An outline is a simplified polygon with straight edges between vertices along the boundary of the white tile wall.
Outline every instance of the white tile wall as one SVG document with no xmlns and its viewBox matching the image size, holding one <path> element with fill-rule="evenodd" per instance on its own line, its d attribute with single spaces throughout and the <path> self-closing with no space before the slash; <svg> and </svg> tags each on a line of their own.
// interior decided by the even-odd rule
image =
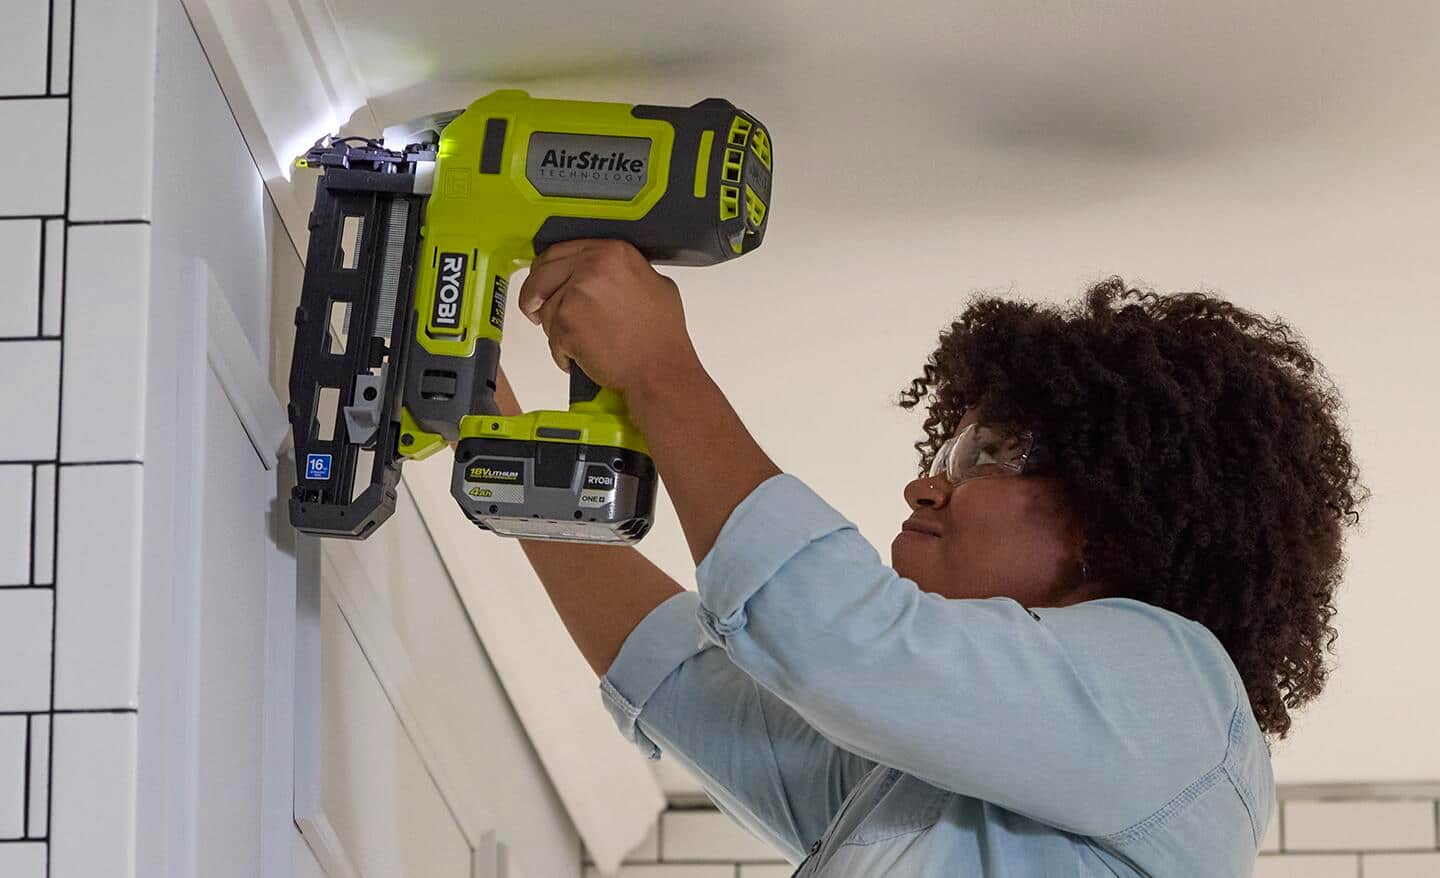
<svg viewBox="0 0 1440 878">
<path fill-rule="evenodd" d="M 134 464 L 62 466 L 60 475 L 58 564 L 55 589 L 57 605 L 55 627 L 55 702 L 58 709 L 101 709 L 137 706 L 138 633 L 141 533 L 142 467 Z"/>
<path fill-rule="evenodd" d="M 140 460 L 143 452 L 145 392 L 146 334 L 149 276 L 149 226 L 144 223 L 71 227 L 68 238 L 64 325 L 61 461 Z"/>
<path fill-rule="evenodd" d="M 0 670 L 0 711 L 47 711 L 50 706 L 50 671 L 52 639 L 52 590 L 39 588 L 0 588 Z"/>
<path fill-rule="evenodd" d="M 1280 850 L 1280 830 L 1279 809 L 1277 808 L 1270 820 L 1260 846 L 1260 852 L 1274 852 Z"/>
<path fill-rule="evenodd" d="M 136 637 L 140 465 L 91 464 L 139 459 L 147 297 L 155 51 L 155 0 L 5 0 L 0 18 L 0 130 L 5 136 L 6 185 L 0 192 L 0 410 L 11 415 L 0 435 L 0 878 L 127 877 L 134 871 L 136 767 Z M 61 442 L 62 370 L 70 428 Z M 104 513 L 118 496 L 120 512 Z"/>
<path fill-rule="evenodd" d="M 0 131 L 5 133 L 6 166 L 21 172 L 7 174 L 4 194 L 0 198 L 0 216 L 61 215 L 65 207 L 65 163 L 60 160 L 67 142 L 67 101 L 63 99 L 37 99 L 33 100 L 0 100 Z"/>
<path fill-rule="evenodd" d="M 641 864 L 623 866 L 612 878 L 735 878 L 735 866 L 727 864 Z M 587 866 L 584 871 L 584 878 L 602 878 L 601 874 L 595 866 Z"/>
<path fill-rule="evenodd" d="M 0 874 L 8 878 L 46 878 L 46 844 L 36 842 L 0 844 Z"/>
<path fill-rule="evenodd" d="M 60 343 L 56 341 L 0 341 L 0 376 L 6 376 L 6 380 L 0 380 L 0 411 L 14 414 L 0 433 L 0 461 L 53 459 L 55 455 L 59 385 Z M 0 110 L 7 103 L 0 100 Z"/>
<path fill-rule="evenodd" d="M 745 830 L 725 815 L 709 809 L 692 811 L 667 811 L 661 815 L 661 860 L 749 860 L 772 861 L 778 858 L 777 851 Z"/>
<path fill-rule="evenodd" d="M 1433 850 L 1436 846 L 1435 803 L 1429 800 L 1410 801 L 1358 801 L 1348 802 L 1298 801 L 1285 803 L 1285 850 L 1290 851 L 1314 851 L 1412 849 Z"/>
<path fill-rule="evenodd" d="M 739 878 L 790 878 L 797 867 L 782 863 L 777 864 L 747 864 L 739 867 Z"/>
<path fill-rule="evenodd" d="M 45 33 L 49 16 L 49 0 L 7 0 L 4 10 L 4 27 L 0 29 L 0 94 L 15 95 L 37 95 L 46 93 L 47 47 L 43 39 L 36 40 L 35 35 Z"/>
<path fill-rule="evenodd" d="M 0 277 L 0 337 L 22 337 L 38 335 L 41 272 L 40 263 L 42 222 L 38 220 L 12 220 L 0 221 L 0 266 L 5 266 Z"/>
<path fill-rule="evenodd" d="M 1257 860 L 1253 878 L 1359 878 L 1358 856 L 1333 854 L 1315 855 L 1262 855 Z"/>
<path fill-rule="evenodd" d="M 640 842 L 625 855 L 624 862 L 653 862 L 659 860 L 658 831 L 658 821 Z M 589 865 L 594 862 L 582 842 L 582 864 Z"/>
<path fill-rule="evenodd" d="M 34 468 L 27 464 L 0 465 L 0 586 L 30 584 L 30 571 L 32 498 L 32 476 Z"/>
<path fill-rule="evenodd" d="M 55 714 L 53 722 L 53 778 L 51 820 L 51 878 L 133 878 L 135 857 L 136 716 L 132 713 Z"/>
<path fill-rule="evenodd" d="M 1255 878 L 1440 878 L 1440 800 L 1422 797 L 1435 795 L 1435 784 L 1399 784 L 1389 787 L 1382 785 L 1308 785 L 1287 795 L 1284 786 L 1279 791 L 1283 803 L 1267 830 L 1254 871 Z M 677 878 L 708 875 L 707 869 L 733 870 L 733 878 L 789 878 L 795 869 L 716 809 L 674 806 L 661 815 L 657 862 L 647 864 L 627 855 L 625 877 L 672 873 L 654 871 L 660 867 L 674 868 Z M 1302 846 L 1318 844 L 1322 833 L 1332 847 L 1322 851 Z M 584 858 L 585 878 L 596 878 L 591 862 Z M 1282 833 L 1280 815 L 1285 817 Z"/>
<path fill-rule="evenodd" d="M 111 0 L 75 0 L 72 87 L 72 123 L 74 130 L 70 153 L 70 220 L 75 221 L 150 219 L 151 209 L 155 72 L 156 10 L 154 3 L 116 3 Z"/>
<path fill-rule="evenodd" d="M 1440 878 L 1440 852 L 1420 853 L 1362 854 L 1362 865 L 1364 878 Z"/>
<path fill-rule="evenodd" d="M 15 839 L 25 837 L 25 789 L 28 719 L 25 715 L 0 715 L 0 839 Z"/>
<path fill-rule="evenodd" d="M 31 838 L 42 838 L 48 834 L 49 796 L 49 774 L 51 717 L 47 715 L 33 715 L 29 717 L 30 727 L 30 739 L 28 825 L 26 835 Z"/>
</svg>

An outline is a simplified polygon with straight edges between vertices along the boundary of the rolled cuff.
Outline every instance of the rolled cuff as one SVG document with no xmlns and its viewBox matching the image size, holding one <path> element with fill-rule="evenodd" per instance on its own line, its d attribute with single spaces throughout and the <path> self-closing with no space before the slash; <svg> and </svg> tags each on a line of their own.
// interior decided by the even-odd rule
<svg viewBox="0 0 1440 878">
<path fill-rule="evenodd" d="M 726 637 L 744 628 L 746 621 L 746 605 L 750 598 L 779 572 L 781 567 L 810 543 L 839 529 L 856 527 L 799 479 L 783 472 L 766 479 L 734 508 L 712 547 L 695 571 L 700 601 L 699 620 L 707 638 L 724 647 Z"/>
<path fill-rule="evenodd" d="M 700 597 L 690 590 L 669 597 L 650 611 L 626 638 L 618 655 L 601 680 L 601 693 L 606 708 L 625 737 L 639 747 L 649 760 L 660 759 L 660 748 L 636 726 L 640 713 L 648 700 L 671 673 L 688 659 L 706 647 L 705 638 L 695 620 Z"/>
</svg>

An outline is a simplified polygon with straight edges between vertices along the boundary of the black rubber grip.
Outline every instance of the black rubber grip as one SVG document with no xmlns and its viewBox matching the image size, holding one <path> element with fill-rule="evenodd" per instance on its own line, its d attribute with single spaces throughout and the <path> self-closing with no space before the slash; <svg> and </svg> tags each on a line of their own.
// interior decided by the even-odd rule
<svg viewBox="0 0 1440 878">
<path fill-rule="evenodd" d="M 570 360 L 570 404 L 592 401 L 598 394 L 601 388 L 585 373 L 575 361 Z"/>
</svg>

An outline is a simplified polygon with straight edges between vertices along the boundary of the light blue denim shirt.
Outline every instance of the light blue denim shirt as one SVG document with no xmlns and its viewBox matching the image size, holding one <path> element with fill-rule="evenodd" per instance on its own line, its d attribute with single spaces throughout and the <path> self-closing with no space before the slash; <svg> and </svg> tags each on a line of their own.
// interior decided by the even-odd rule
<svg viewBox="0 0 1440 878">
<path fill-rule="evenodd" d="M 698 589 L 666 599 L 632 631 L 601 683 L 602 698 L 623 733 L 654 760 L 664 754 L 690 769 L 718 807 L 800 867 L 796 876 L 1006 876 L 1249 876 L 1275 801 L 1270 759 L 1237 672 L 1217 639 L 1200 624 L 1134 599 L 1101 599 L 1061 608 L 1028 610 L 1009 598 L 953 600 L 925 592 L 884 563 L 855 527 L 797 478 L 781 473 L 763 482 L 735 508 L 696 573 Z"/>
</svg>

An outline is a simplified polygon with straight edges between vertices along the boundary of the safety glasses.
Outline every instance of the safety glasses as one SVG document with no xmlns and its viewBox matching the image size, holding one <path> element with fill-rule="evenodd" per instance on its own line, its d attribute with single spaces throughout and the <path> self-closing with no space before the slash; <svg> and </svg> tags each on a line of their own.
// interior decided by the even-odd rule
<svg viewBox="0 0 1440 878">
<path fill-rule="evenodd" d="M 967 427 L 943 443 L 936 453 L 928 475 L 932 478 L 942 476 L 953 486 L 971 479 L 997 475 L 1018 475 L 1033 469 L 1034 436 L 1030 431 L 1016 430 L 976 423 Z"/>
</svg>

